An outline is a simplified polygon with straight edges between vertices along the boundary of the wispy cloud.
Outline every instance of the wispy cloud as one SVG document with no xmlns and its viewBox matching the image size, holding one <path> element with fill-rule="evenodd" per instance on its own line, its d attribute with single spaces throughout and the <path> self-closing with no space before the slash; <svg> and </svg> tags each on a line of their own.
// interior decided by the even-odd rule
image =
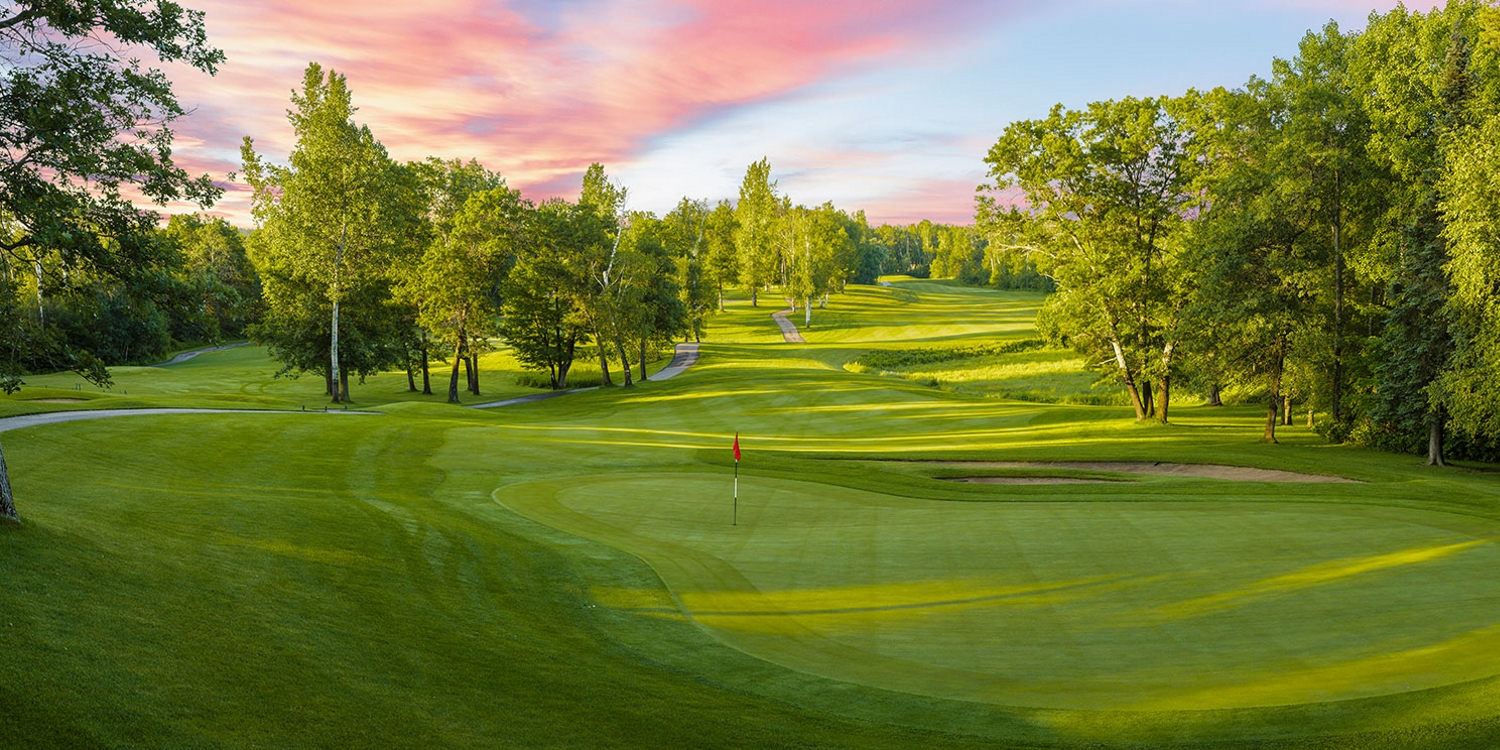
<svg viewBox="0 0 1500 750">
<path fill-rule="evenodd" d="M 1012 4 L 977 4 L 956 0 L 801 3 L 790 0 L 628 0 L 624 2 L 408 2 L 308 3 L 280 0 L 249 4 L 215 0 L 205 5 L 212 40 L 226 50 L 228 61 L 214 79 L 184 70 L 173 71 L 181 97 L 196 113 L 181 124 L 180 159 L 189 168 L 221 174 L 237 168 L 239 137 L 250 134 L 271 158 L 284 157 L 292 145 L 284 117 L 289 94 L 309 60 L 347 74 L 360 114 L 397 158 L 478 157 L 520 187 L 554 191 L 573 186 L 588 162 L 626 162 L 652 140 L 729 110 L 773 99 L 815 83 L 939 44 L 944 35 L 1003 11 Z M 242 214 L 243 198 L 231 194 L 220 209 Z"/>
<path fill-rule="evenodd" d="M 1066 0 L 1062 2 L 941 0 L 463 0 L 421 3 L 402 1 L 188 0 L 207 13 L 210 39 L 229 56 L 216 78 L 174 67 L 170 71 L 182 101 L 194 114 L 178 123 L 177 159 L 191 171 L 221 178 L 239 168 L 239 142 L 247 134 L 267 157 L 283 160 L 293 145 L 284 112 L 307 64 L 313 60 L 348 76 L 359 114 L 397 159 L 477 158 L 533 197 L 572 193 L 586 165 L 597 160 L 627 179 L 638 208 L 665 210 L 681 196 L 732 197 L 745 163 L 768 155 L 794 200 L 867 210 L 873 220 L 963 220 L 972 215 L 972 188 L 983 178 L 983 148 L 1010 120 L 1040 115 L 1037 103 L 1180 89 L 1184 67 L 1198 73 L 1186 85 L 1204 84 L 1204 63 L 1146 53 L 1228 36 L 1241 41 L 1234 56 L 1218 41 L 1182 54 L 1218 57 L 1213 80 L 1232 86 L 1266 63 L 1331 13 L 1356 24 L 1368 9 L 1353 0 L 1322 0 L 1315 6 L 1278 0 L 1223 6 L 1195 0 Z M 232 185 L 216 211 L 248 225 L 247 193 Z M 1135 47 L 1104 43 L 1132 39 Z"/>
</svg>

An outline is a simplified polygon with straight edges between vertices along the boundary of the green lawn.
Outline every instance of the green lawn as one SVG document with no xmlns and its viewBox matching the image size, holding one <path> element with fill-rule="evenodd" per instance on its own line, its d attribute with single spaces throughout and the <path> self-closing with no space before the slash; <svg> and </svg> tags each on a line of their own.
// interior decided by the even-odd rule
<svg viewBox="0 0 1500 750">
<path fill-rule="evenodd" d="M 1464 468 L 1423 469 L 1415 458 L 1326 445 L 1305 428 L 1284 428 L 1282 445 L 1259 445 L 1259 407 L 1180 408 L 1171 426 L 1135 425 L 1127 408 L 984 399 L 842 368 L 869 349 L 982 344 L 1027 338 L 1038 297 L 903 280 L 892 287 L 855 287 L 815 312 L 806 346 L 781 343 L 770 298 L 757 309 L 737 298 L 714 322 L 698 365 L 675 379 L 481 412 L 407 395 L 404 374 L 381 375 L 353 391 L 363 417 L 306 414 L 137 416 L 0 433 L 25 526 L 0 529 L 0 747 L 1159 747 L 1479 747 L 1500 745 L 1500 544 L 1500 474 Z M 165 368 L 119 368 L 113 392 L 72 391 L 72 376 L 42 376 L 0 403 L 0 415 L 61 408 L 140 406 L 321 407 L 321 382 L 278 379 L 262 351 L 244 346 Z M 1343 475 L 1362 484 L 1285 485 L 1164 477 L 1091 485 L 989 486 L 939 481 L 954 470 L 897 458 L 1166 461 L 1229 464 Z M 503 351 L 486 359 L 485 401 L 521 393 Z M 731 437 L 742 442 L 740 526 L 730 526 Z M 83 396 L 87 403 L 49 404 L 28 399 Z"/>
</svg>

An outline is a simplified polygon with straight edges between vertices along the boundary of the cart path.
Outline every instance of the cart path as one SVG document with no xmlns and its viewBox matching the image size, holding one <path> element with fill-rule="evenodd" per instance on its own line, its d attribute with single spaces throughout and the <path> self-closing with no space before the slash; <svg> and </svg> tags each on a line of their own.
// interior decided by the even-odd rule
<svg viewBox="0 0 1500 750">
<path fill-rule="evenodd" d="M 219 346 L 207 347 L 180 353 L 166 361 L 154 364 L 148 366 L 155 367 L 159 367 L 172 365 L 187 361 L 205 353 L 244 346 L 250 342 L 238 342 Z"/>
<path fill-rule="evenodd" d="M 665 368 L 644 379 L 654 381 L 666 380 L 680 374 L 696 363 L 699 357 L 699 343 L 684 343 L 676 345 L 673 358 Z M 503 407 L 541 401 L 579 392 L 595 390 L 599 387 L 590 387 L 538 393 L 492 402 L 467 406 L 468 408 L 483 409 Z"/>
<path fill-rule="evenodd" d="M 795 312 L 795 307 L 790 309 L 773 313 L 772 315 L 780 327 L 786 342 L 791 343 L 806 343 L 795 324 L 787 318 L 787 314 Z"/>
</svg>

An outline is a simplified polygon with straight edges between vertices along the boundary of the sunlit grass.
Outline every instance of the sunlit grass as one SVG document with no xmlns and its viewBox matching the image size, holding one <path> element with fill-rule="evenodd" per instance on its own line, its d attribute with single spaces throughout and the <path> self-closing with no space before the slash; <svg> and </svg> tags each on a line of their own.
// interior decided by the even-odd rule
<svg viewBox="0 0 1500 750">
<path fill-rule="evenodd" d="M 409 394 L 404 373 L 381 374 L 354 388 L 356 407 L 382 413 L 352 420 L 313 414 L 134 417 L 18 430 L 1 434 L 25 526 L 0 530 L 6 585 L 0 589 L 0 747 L 326 747 L 1013 747 L 1486 747 L 1500 734 L 1495 667 L 1500 476 L 1482 472 L 1422 469 L 1413 458 L 1324 444 L 1311 430 L 1287 428 L 1279 445 L 1260 445 L 1260 407 L 1183 407 L 1168 426 L 1136 424 L 1128 408 L 977 398 L 954 390 L 1082 392 L 1066 351 L 941 369 L 954 391 L 843 369 L 868 350 L 984 345 L 1030 338 L 1038 297 L 903 279 L 891 287 L 854 287 L 814 313 L 805 346 L 784 343 L 772 318 L 778 299 L 754 308 L 737 292 L 709 329 L 698 365 L 677 378 L 484 412 L 445 405 L 446 369 L 435 366 L 432 398 Z M 0 405 L 0 413 L 123 406 L 253 406 L 286 410 L 322 403 L 322 382 L 272 378 L 277 365 L 249 346 L 166 368 L 120 368 L 113 391 L 75 390 L 76 376 L 40 376 Z M 941 482 L 952 470 L 902 459 L 1211 462 L 1353 477 L 1367 484 L 1291 485 L 1152 477 L 1097 485 L 1002 487 Z M 535 391 L 514 386 L 515 363 L 499 350 L 484 359 L 483 401 Z M 730 442 L 738 432 L 743 450 L 739 526 L 732 526 Z M 89 398 L 55 405 L 29 398 Z"/>
</svg>

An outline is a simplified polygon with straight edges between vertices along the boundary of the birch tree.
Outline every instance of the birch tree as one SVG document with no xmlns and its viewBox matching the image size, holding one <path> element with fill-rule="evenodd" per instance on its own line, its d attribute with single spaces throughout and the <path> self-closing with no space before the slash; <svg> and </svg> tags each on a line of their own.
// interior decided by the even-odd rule
<svg viewBox="0 0 1500 750">
<path fill-rule="evenodd" d="M 330 303 L 328 369 L 334 403 L 349 401 L 340 352 L 340 313 L 346 294 L 380 277 L 396 255 L 411 248 L 412 227 L 420 219 L 419 193 L 413 175 L 403 175 L 367 127 L 354 124 L 351 96 L 344 76 L 313 63 L 306 70 L 301 92 L 294 92 L 288 117 L 297 140 L 286 167 L 270 163 L 255 152 L 252 139 L 247 136 L 241 148 L 245 178 L 253 190 L 253 216 L 271 253 L 285 256 Z"/>
</svg>

